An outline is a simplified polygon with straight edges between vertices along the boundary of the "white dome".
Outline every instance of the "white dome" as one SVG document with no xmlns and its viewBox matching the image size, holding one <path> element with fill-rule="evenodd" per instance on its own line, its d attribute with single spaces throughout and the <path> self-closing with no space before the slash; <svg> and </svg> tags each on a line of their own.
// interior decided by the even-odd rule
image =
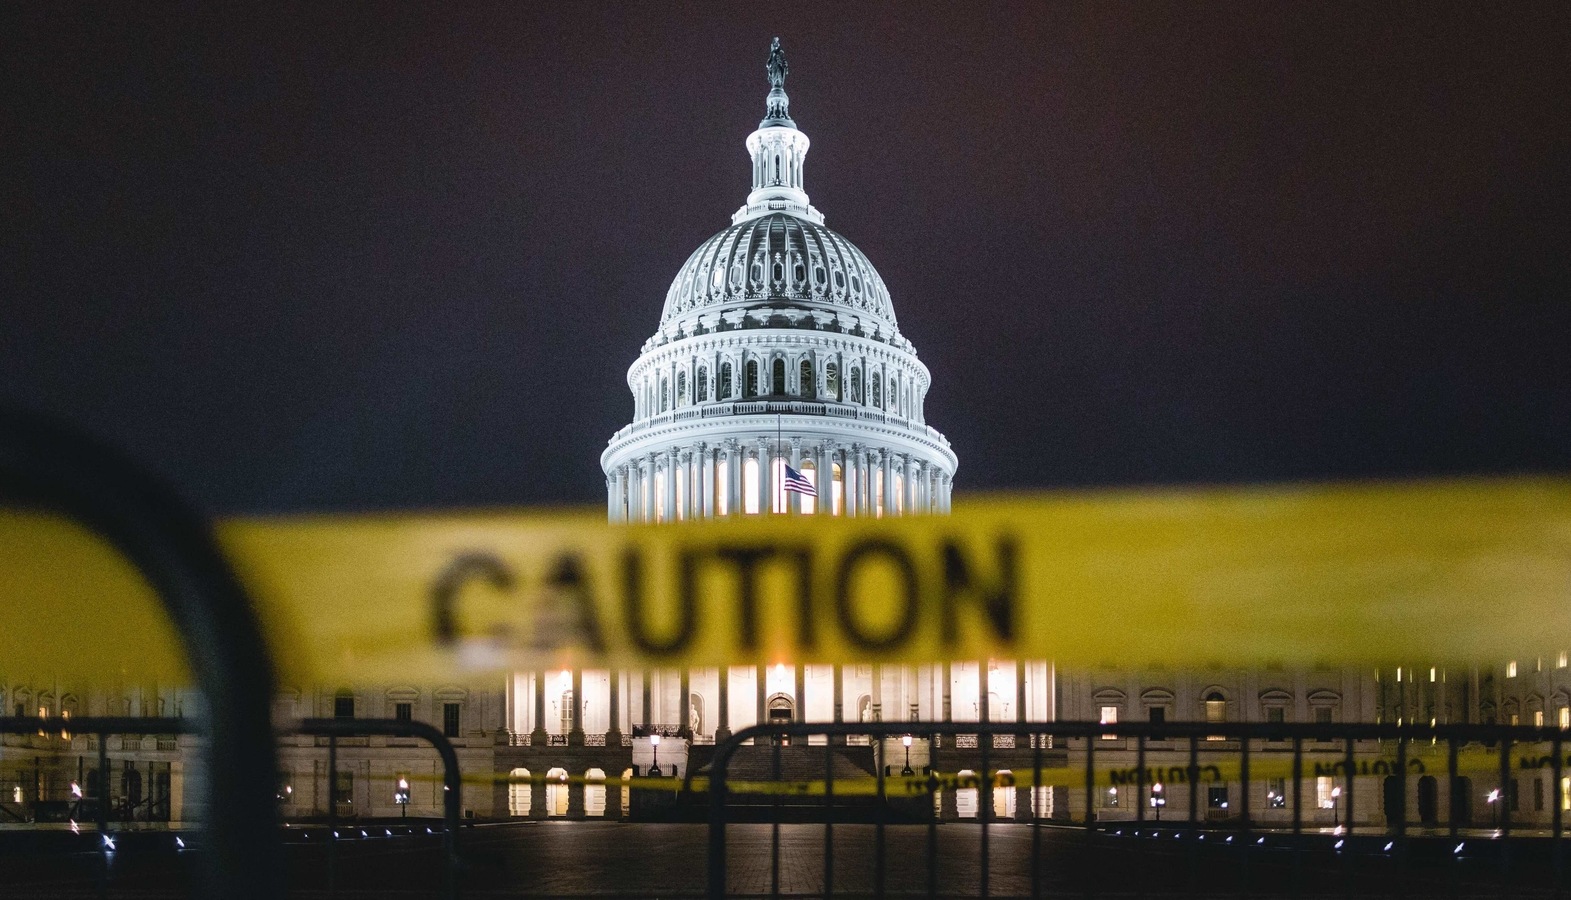
<svg viewBox="0 0 1571 900">
<path fill-rule="evenodd" d="M 757 308 L 777 312 L 782 306 L 823 313 L 826 321 L 839 315 L 848 329 L 854 325 L 853 319 L 867 320 L 863 330 L 893 332 L 898 325 L 886 285 L 865 255 L 845 238 L 825 226 L 782 211 L 744 220 L 707 239 L 686 261 L 668 291 L 660 326 L 663 332 L 669 325 L 705 318 L 711 328 L 722 314 Z"/>
<path fill-rule="evenodd" d="M 607 485 L 608 515 L 613 521 L 664 522 L 751 514 L 894 515 L 947 512 L 957 458 L 943 434 L 926 424 L 923 408 L 931 376 L 899 329 L 886 285 L 862 251 L 825 225 L 804 190 L 804 161 L 811 143 L 790 118 L 784 88 L 785 60 L 776 40 L 767 67 L 771 86 L 765 119 L 746 141 L 752 164 L 752 189 L 729 227 L 707 239 L 689 256 L 668 290 L 660 323 L 626 376 L 634 400 L 633 420 L 611 437 L 601 459 Z M 786 489 L 790 473 L 814 487 L 815 498 Z"/>
</svg>

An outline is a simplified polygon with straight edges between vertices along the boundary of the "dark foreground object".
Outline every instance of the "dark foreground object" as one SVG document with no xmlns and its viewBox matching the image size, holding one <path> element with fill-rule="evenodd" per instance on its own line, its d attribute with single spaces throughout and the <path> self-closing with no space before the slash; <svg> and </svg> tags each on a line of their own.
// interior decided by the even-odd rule
<svg viewBox="0 0 1571 900">
<path fill-rule="evenodd" d="M 1512 884 L 1502 885 L 1498 841 L 1467 840 L 1461 855 L 1445 837 L 1409 839 L 1405 857 L 1385 850 L 1385 838 L 1361 838 L 1336 851 L 1332 835 L 1310 835 L 1310 848 L 1295 854 L 1287 836 L 1266 835 L 1264 845 L 1228 844 L 1224 833 L 1179 836 L 1176 831 L 1088 835 L 1082 830 L 1044 827 L 1040 877 L 1034 896 L 1479 897 L 1554 897 L 1547 839 L 1520 838 L 1512 842 Z M 531 822 L 464 829 L 461 889 L 470 897 L 698 897 L 704 895 L 706 829 L 703 825 L 572 822 Z M 438 897 L 444 885 L 439 822 L 342 827 L 332 855 L 337 897 Z M 737 824 L 729 827 L 728 890 L 731 896 L 822 896 L 823 825 L 780 824 L 777 856 L 770 824 Z M 7 897 L 99 897 L 101 856 L 64 840 L 42 841 L 14 832 L 0 836 Z M 186 897 L 201 844 L 180 851 L 169 834 L 123 836 L 110 862 L 108 897 Z M 936 860 L 938 897 L 979 897 L 978 825 L 952 824 L 939 827 Z M 1031 826 L 1003 824 L 991 826 L 990 897 L 1031 897 Z M 886 897 L 928 897 L 927 832 L 923 826 L 888 826 Z M 873 889 L 874 828 L 867 825 L 835 825 L 831 833 L 836 849 L 835 896 L 867 897 Z M 285 845 L 290 897 L 328 897 L 328 842 L 325 828 L 292 831 Z"/>
</svg>

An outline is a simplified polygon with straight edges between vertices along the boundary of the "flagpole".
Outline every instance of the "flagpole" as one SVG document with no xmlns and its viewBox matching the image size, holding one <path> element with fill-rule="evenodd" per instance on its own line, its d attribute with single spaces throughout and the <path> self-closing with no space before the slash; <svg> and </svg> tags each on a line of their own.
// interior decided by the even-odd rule
<svg viewBox="0 0 1571 900">
<path fill-rule="evenodd" d="M 782 414 L 777 411 L 777 436 L 776 455 L 780 456 L 783 452 L 782 421 Z M 782 513 L 787 515 L 790 511 L 789 497 L 784 496 L 782 491 L 783 508 Z M 772 490 L 771 497 L 771 506 L 774 498 L 774 493 Z M 770 475 L 772 481 L 773 473 L 773 467 L 772 465 Z"/>
</svg>

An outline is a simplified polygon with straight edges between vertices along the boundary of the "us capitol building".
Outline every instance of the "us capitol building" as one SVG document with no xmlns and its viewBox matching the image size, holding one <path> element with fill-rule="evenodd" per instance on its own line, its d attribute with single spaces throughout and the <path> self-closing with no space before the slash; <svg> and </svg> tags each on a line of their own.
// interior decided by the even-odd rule
<svg viewBox="0 0 1571 900">
<path fill-rule="evenodd" d="M 728 226 L 700 244 L 676 273 L 655 330 L 626 374 L 634 414 L 601 455 L 611 522 L 669 523 L 744 516 L 881 516 L 947 514 L 958 463 L 947 439 L 925 421 L 931 374 L 901 332 L 890 292 L 865 253 L 829 227 L 805 190 L 805 161 L 811 143 L 789 114 L 786 60 L 777 39 L 768 57 L 766 115 L 746 140 L 752 187 Z M 1555 721 L 1571 727 L 1571 675 L 1562 656 L 1498 669 L 1445 669 L 1424 661 L 1403 670 L 1205 668 L 1189 672 L 1107 668 L 1061 672 L 1045 660 L 941 660 L 922 665 L 822 665 L 781 663 L 684 670 L 517 671 L 492 688 L 455 685 L 300 685 L 282 690 L 274 713 L 280 722 L 311 716 L 417 718 L 439 726 L 456 745 L 465 772 L 549 777 L 531 782 L 464 787 L 463 808 L 474 817 L 658 818 L 671 810 L 643 808 L 621 786 L 622 776 L 701 772 L 716 741 L 757 722 L 1191 721 L 1326 722 L 1365 721 Z M 25 821 L 71 799 L 73 783 L 92 796 L 107 788 L 112 808 L 129 820 L 156 823 L 200 817 L 185 783 L 195 775 L 191 745 L 174 737 L 110 738 L 108 778 L 98 777 L 96 751 L 65 725 L 59 734 L 5 738 L 0 753 L 0 821 Z M 410 777 L 409 815 L 438 815 L 440 785 L 423 777 L 438 773 L 435 755 L 413 741 L 374 737 L 339 741 L 337 778 L 329 779 L 326 748 L 319 739 L 284 737 L 278 795 L 286 821 L 325 816 L 396 817 L 395 785 Z M 90 692 L 8 678 L 0 684 L 3 709 L 51 716 L 176 714 L 194 700 L 182 689 L 134 684 Z M 989 799 L 976 789 L 943 792 L 936 807 L 942 819 L 975 817 L 985 801 L 1001 819 L 1084 817 L 1083 790 L 998 788 Z M 920 771 L 937 753 L 943 772 L 980 768 L 978 736 L 960 733 L 935 748 L 916 738 L 909 763 Z M 1252 781 L 1249 806 L 1262 824 L 1288 822 L 1284 784 Z M 1127 786 L 1097 793 L 1098 818 L 1127 818 L 1153 798 Z M 1305 778 L 1306 825 L 1333 820 L 1335 779 Z M 873 773 L 883 750 L 853 738 L 835 749 L 837 771 Z M 989 749 L 992 767 L 1028 771 L 1033 751 L 1000 735 Z M 1517 821 L 1548 820 L 1542 783 L 1514 786 Z M 1237 806 L 1241 784 L 1210 786 L 1199 805 L 1214 818 Z M 1098 739 L 1095 758 L 1110 765 L 1134 766 L 1134 743 Z M 1187 746 L 1154 741 L 1145 754 L 1149 766 L 1187 765 Z M 1379 792 L 1359 781 L 1359 823 L 1383 822 Z M 1084 740 L 1051 748 L 1049 765 L 1083 767 Z M 1448 797 L 1424 805 L 1422 785 L 1413 785 L 1417 817 L 1445 816 Z M 817 497 L 784 489 L 787 466 L 813 485 Z M 1309 759 L 1340 760 L 1342 747 L 1310 749 Z M 1180 784 L 1165 799 L 1180 811 L 1188 802 Z M 1236 743 L 1203 748 L 1237 754 Z"/>
</svg>

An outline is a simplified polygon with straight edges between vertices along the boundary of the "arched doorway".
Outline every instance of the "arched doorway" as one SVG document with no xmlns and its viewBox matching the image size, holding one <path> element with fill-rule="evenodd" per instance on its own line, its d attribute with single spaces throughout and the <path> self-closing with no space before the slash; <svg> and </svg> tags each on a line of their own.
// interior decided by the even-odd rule
<svg viewBox="0 0 1571 900">
<path fill-rule="evenodd" d="M 1012 772 L 1007 769 L 1002 769 L 997 772 L 997 785 L 993 789 L 993 816 L 996 821 L 1011 821 L 1015 818 L 1017 797 L 1013 782 Z"/>
<path fill-rule="evenodd" d="M 1396 826 L 1406 818 L 1405 778 L 1398 775 L 1389 775 L 1383 781 L 1383 807 L 1388 826 Z"/>
<path fill-rule="evenodd" d="M 961 787 L 956 790 L 956 813 L 958 818 L 966 819 L 978 817 L 979 791 L 978 787 Z M 957 784 L 975 783 L 977 775 L 974 770 L 964 769 L 957 772 Z"/>
<path fill-rule="evenodd" d="M 631 813 L 631 794 L 630 781 L 634 774 L 632 768 L 626 768 L 622 774 L 622 779 L 623 783 L 620 795 L 620 799 L 622 814 L 624 820 L 630 817 Z"/>
<path fill-rule="evenodd" d="M 1419 819 L 1424 826 L 1435 826 L 1438 822 L 1438 786 L 1437 779 L 1429 774 L 1419 778 L 1417 789 L 1417 800 Z"/>
<path fill-rule="evenodd" d="M 602 768 L 591 768 L 585 771 L 585 815 L 592 817 L 603 817 L 605 813 L 605 784 L 606 774 Z"/>
<path fill-rule="evenodd" d="M 568 774 L 565 769 L 556 766 L 548 771 L 546 777 L 546 808 L 548 817 L 561 817 L 567 815 L 569 798 Z"/>
<path fill-rule="evenodd" d="M 509 773 L 512 780 L 509 786 L 509 815 L 517 817 L 525 817 L 530 814 L 532 803 L 532 785 L 528 780 L 531 774 L 527 768 L 514 768 Z"/>
<path fill-rule="evenodd" d="M 768 725 L 788 725 L 795 721 L 795 705 L 793 699 L 788 695 L 781 693 L 776 693 L 768 698 L 766 702 L 766 716 Z M 789 737 L 781 737 L 780 742 L 788 745 L 790 742 Z"/>
<path fill-rule="evenodd" d="M 1472 821 L 1472 808 L 1473 786 L 1471 778 L 1467 776 L 1460 776 L 1453 780 L 1451 802 L 1451 819 L 1459 825 L 1470 825 Z"/>
</svg>

